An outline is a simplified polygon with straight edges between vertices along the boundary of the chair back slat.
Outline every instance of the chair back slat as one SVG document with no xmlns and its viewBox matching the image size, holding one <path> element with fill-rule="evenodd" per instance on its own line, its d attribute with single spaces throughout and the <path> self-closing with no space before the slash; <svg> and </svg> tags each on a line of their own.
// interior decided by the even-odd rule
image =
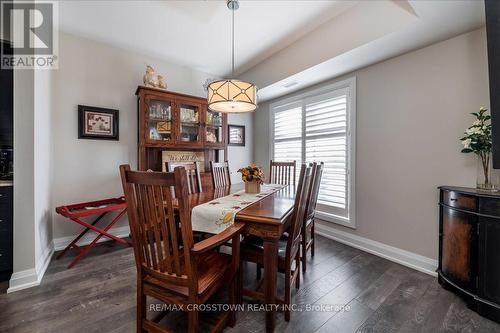
<svg viewBox="0 0 500 333">
<path fill-rule="evenodd" d="M 173 172 L 176 167 L 182 166 L 186 169 L 189 192 L 189 194 L 196 193 L 202 193 L 202 183 L 200 173 L 197 162 L 180 163 L 166 162 L 165 161 L 165 165 L 167 172 Z"/>
<path fill-rule="evenodd" d="M 231 183 L 229 165 L 227 161 L 218 163 L 219 162 L 212 162 L 211 160 L 210 164 L 213 184 L 214 188 L 218 188 L 227 186 L 232 184 Z"/>
<path fill-rule="evenodd" d="M 173 201 L 169 199 L 166 203 L 167 209 L 166 209 L 168 216 L 166 227 L 169 235 L 173 235 L 170 237 L 171 241 L 169 247 L 170 253 L 172 253 L 173 263 L 172 271 L 177 275 L 182 275 L 183 273 L 181 267 L 182 264 L 181 259 L 183 254 L 180 250 L 180 243 L 177 237 L 181 234 L 178 229 L 178 224 L 175 218 L 174 214 Z M 162 191 L 172 193 L 169 189 L 163 187 Z M 178 201 L 185 200 L 185 195 L 182 200 L 177 195 Z M 181 224 L 186 222 L 181 220 Z M 189 219 L 188 224 L 192 223 Z"/>
<path fill-rule="evenodd" d="M 288 242 L 287 247 L 287 252 L 290 253 L 297 249 L 300 244 L 300 234 L 303 221 L 305 216 L 308 196 L 309 190 L 311 185 L 312 171 L 312 165 L 308 166 L 306 164 L 302 164 L 299 176 L 299 179 L 296 191 L 295 201 L 293 210 Z"/>
<path fill-rule="evenodd" d="M 146 228 L 145 229 L 146 237 L 148 242 L 146 248 L 146 249 L 150 254 L 151 261 L 150 265 L 156 270 L 158 270 L 158 265 L 157 252 L 155 248 L 155 244 L 154 233 L 156 228 L 159 223 L 154 217 L 153 209 L 154 210 L 152 199 L 149 193 L 149 189 L 153 186 L 139 184 L 138 186 L 141 193 L 142 200 L 145 219 Z"/>
<path fill-rule="evenodd" d="M 181 167 L 176 168 L 174 173 L 150 172 L 139 172 L 131 171 L 128 165 L 120 166 L 122 182 L 127 203 L 131 232 L 134 244 L 134 253 L 138 269 L 146 274 L 154 272 L 155 278 L 163 278 L 170 282 L 177 282 L 181 285 L 187 285 L 187 281 L 190 277 L 190 268 L 191 260 L 189 250 L 193 244 L 188 197 L 187 178 L 185 169 Z M 175 192 L 176 201 L 178 205 L 180 224 L 174 211 L 172 188 Z"/>
<path fill-rule="evenodd" d="M 290 162 L 281 162 L 270 160 L 270 172 L 269 181 L 274 184 L 295 185 L 296 183 L 296 161 Z"/>
<path fill-rule="evenodd" d="M 304 220 L 304 224 L 308 220 L 314 217 L 314 215 L 317 203 L 321 182 L 322 175 L 324 166 L 323 162 L 318 163 L 313 163 L 313 171 L 310 189 L 308 195 L 306 214 L 306 218 Z"/>
<path fill-rule="evenodd" d="M 159 242 L 162 247 L 162 255 L 164 259 L 162 261 L 163 264 L 162 271 L 171 272 L 173 271 L 173 257 L 168 255 L 169 253 L 173 253 L 173 249 L 176 248 L 168 241 L 163 242 Z M 161 205 L 157 205 L 157 213 L 161 221 L 170 221 L 176 219 L 172 216 L 167 216 L 172 210 L 168 205 L 166 211 Z M 164 188 L 162 187 L 157 187 L 154 189 L 155 198 L 156 202 L 162 202 L 162 199 L 164 196 L 163 192 Z M 161 231 L 160 235 L 170 235 L 171 226 L 167 223 L 163 223 L 160 225 Z M 170 189 L 166 189 L 167 191 L 171 193 Z M 176 228 L 174 231 L 177 232 Z"/>
</svg>

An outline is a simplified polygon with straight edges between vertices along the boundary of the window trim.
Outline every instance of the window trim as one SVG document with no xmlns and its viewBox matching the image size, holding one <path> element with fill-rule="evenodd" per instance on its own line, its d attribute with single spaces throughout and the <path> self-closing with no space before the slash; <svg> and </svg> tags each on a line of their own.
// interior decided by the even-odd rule
<svg viewBox="0 0 500 333">
<path fill-rule="evenodd" d="M 296 95 L 286 98 L 278 100 L 269 106 L 270 137 L 269 144 L 269 160 L 272 160 L 274 156 L 274 117 L 275 109 L 283 107 L 287 105 L 300 102 L 304 111 L 306 99 L 344 88 L 349 88 L 350 98 L 348 98 L 347 137 L 346 137 L 348 149 L 347 156 L 348 198 L 348 218 L 324 212 L 316 211 L 316 216 L 322 220 L 335 223 L 350 228 L 356 229 L 355 209 L 356 205 L 355 185 L 356 157 L 356 77 L 355 76 L 339 81 Z M 305 117 L 302 117 L 303 127 L 302 139 L 304 145 L 305 139 Z M 305 159 L 305 148 L 302 153 L 304 161 Z"/>
</svg>

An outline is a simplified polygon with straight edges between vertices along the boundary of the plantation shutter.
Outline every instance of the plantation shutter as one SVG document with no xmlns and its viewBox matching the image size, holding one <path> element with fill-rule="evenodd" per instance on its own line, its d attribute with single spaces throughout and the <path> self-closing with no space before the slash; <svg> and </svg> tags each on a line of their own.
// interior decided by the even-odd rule
<svg viewBox="0 0 500 333">
<path fill-rule="evenodd" d="M 297 175 L 300 171 L 300 162 L 323 162 L 324 166 L 317 207 L 319 217 L 350 224 L 350 214 L 353 204 L 350 191 L 354 188 L 351 183 L 350 164 L 354 157 L 350 155 L 353 147 L 350 133 L 353 126 L 354 117 L 351 117 L 351 85 L 349 84 L 326 93 L 306 96 L 289 103 L 272 106 L 273 131 L 272 158 L 277 161 L 291 161 L 296 160 L 298 165 Z"/>
<path fill-rule="evenodd" d="M 302 159 L 302 107 L 301 103 L 294 103 L 285 105 L 274 110 L 274 160 L 279 161 L 296 161 L 299 166 Z"/>
<path fill-rule="evenodd" d="M 318 210 L 323 212 L 348 218 L 348 164 L 347 136 L 348 120 L 347 113 L 349 88 L 343 88 L 330 93 L 305 99 L 305 162 L 325 162 L 318 200 Z"/>
</svg>

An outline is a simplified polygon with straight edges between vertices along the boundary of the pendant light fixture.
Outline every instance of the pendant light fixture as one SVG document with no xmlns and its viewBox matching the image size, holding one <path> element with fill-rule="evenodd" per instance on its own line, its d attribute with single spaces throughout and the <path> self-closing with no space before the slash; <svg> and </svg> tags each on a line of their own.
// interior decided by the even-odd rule
<svg viewBox="0 0 500 333">
<path fill-rule="evenodd" d="M 234 79 L 226 79 L 212 82 L 208 86 L 208 97 L 207 97 L 209 109 L 216 112 L 229 113 L 235 113 L 252 112 L 256 110 L 257 106 L 257 88 L 254 84 L 240 80 Z M 238 0 L 227 0 L 227 6 L 232 12 L 232 77 L 234 77 L 234 12 L 239 8 L 239 4 Z"/>
</svg>

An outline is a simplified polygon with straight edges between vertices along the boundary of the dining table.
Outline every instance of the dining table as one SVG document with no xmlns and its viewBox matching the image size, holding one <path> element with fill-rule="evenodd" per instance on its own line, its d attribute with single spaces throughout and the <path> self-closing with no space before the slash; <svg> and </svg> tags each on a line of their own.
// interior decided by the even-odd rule
<svg viewBox="0 0 500 333">
<path fill-rule="evenodd" d="M 264 286 L 265 304 L 276 304 L 276 300 L 278 259 L 278 242 L 280 238 L 288 228 L 293 210 L 295 197 L 295 186 L 291 185 L 287 185 L 238 211 L 234 218 L 234 223 L 244 223 L 243 234 L 257 236 L 263 238 L 264 256 Z M 214 189 L 207 189 L 202 192 L 198 193 L 189 194 L 189 204 L 191 209 L 197 206 L 225 196 L 228 196 L 244 189 L 244 184 L 241 183 Z M 275 327 L 275 306 L 266 306 L 266 332 L 273 332 Z"/>
</svg>

